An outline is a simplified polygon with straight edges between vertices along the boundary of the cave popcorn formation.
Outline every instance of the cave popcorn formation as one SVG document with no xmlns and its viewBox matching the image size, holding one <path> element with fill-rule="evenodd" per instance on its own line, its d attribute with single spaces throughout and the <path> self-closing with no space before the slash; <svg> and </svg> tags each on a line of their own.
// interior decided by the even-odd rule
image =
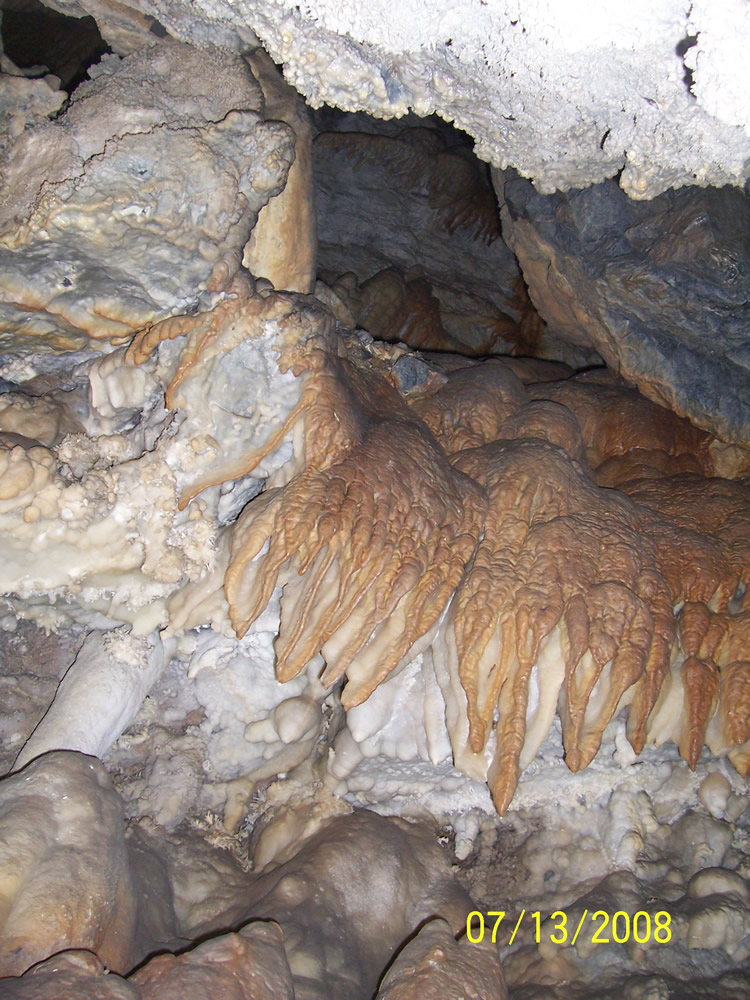
<svg viewBox="0 0 750 1000">
<path fill-rule="evenodd" d="M 490 323 L 471 346 L 471 320 L 452 319 L 448 330 L 440 311 L 463 308 L 434 260 L 436 299 L 429 281 L 394 270 L 315 281 L 316 249 L 311 217 L 311 132 L 298 100 L 260 51 L 250 60 L 212 48 L 212 63 L 171 39 L 122 59 L 105 58 L 63 116 L 10 136 L 0 248 L 4 366 L 0 397 L 1 626 L 25 656 L 40 628 L 60 637 L 58 661 L 44 652 L 35 712 L 11 714 L 4 733 L 10 774 L 0 787 L 2 974 L 19 997 L 77 982 L 79 989 L 100 990 L 104 966 L 126 976 L 154 950 L 199 947 L 153 960 L 127 979 L 110 978 L 112 995 L 162 997 L 160 990 L 223 989 L 221 975 L 245 977 L 236 996 L 250 995 L 261 969 L 275 996 L 453 996 L 452 990 L 485 989 L 487 998 L 506 994 L 493 942 L 462 936 L 471 907 L 564 910 L 573 927 L 591 910 L 669 915 L 669 940 L 632 938 L 624 966 L 632 996 L 667 995 L 671 975 L 679 979 L 692 949 L 710 952 L 723 998 L 748 961 L 748 864 L 742 819 L 750 770 L 750 464 L 739 447 L 646 400 L 630 383 L 601 369 L 579 374 L 552 360 L 422 354 L 372 338 L 400 316 L 400 334 L 427 349 L 498 347 L 516 324 L 507 317 Z M 495 246 L 481 172 L 424 128 L 398 138 L 323 134 L 319 156 L 340 156 L 372 176 L 395 163 L 449 236 Z M 577 979 L 580 964 L 599 956 L 590 934 L 574 944 L 529 931 L 507 955 L 506 970 L 515 986 Z M 186 827 L 235 847 L 234 833 L 253 828 L 253 860 L 261 881 L 211 856 L 195 883 L 180 868 L 201 854 L 200 837 L 185 846 Z M 444 824 L 467 868 L 475 903 L 447 872 L 444 857 L 418 825 L 381 819 L 376 811 Z M 490 837 L 501 829 L 528 887 L 495 882 Z M 95 906 L 55 916 L 81 869 Z M 520 221 L 514 233 L 532 285 L 538 280 Z M 466 316 L 497 315 L 473 290 Z M 515 262 L 499 245 L 494 251 L 512 287 Z M 385 911 L 398 917 L 387 940 L 377 940 Z M 36 845 L 26 835 L 32 822 L 50 832 Z M 508 308 L 520 316 L 529 298 L 517 297 Z M 392 909 L 388 885 L 406 887 Z M 123 108 L 123 121 L 107 113 L 110 101 Z"/>
</svg>

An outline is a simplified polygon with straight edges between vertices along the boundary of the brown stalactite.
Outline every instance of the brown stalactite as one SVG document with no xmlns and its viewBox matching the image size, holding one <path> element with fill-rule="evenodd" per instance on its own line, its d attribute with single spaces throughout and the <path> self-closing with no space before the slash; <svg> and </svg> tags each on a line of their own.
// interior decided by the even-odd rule
<svg viewBox="0 0 750 1000">
<path fill-rule="evenodd" d="M 529 685 L 538 685 L 547 718 L 558 698 L 566 760 L 573 772 L 587 766 L 598 751 L 604 729 L 620 708 L 629 705 L 628 735 L 637 753 L 649 739 L 674 738 L 691 767 L 716 725 L 739 760 L 745 761 L 746 728 L 726 698 L 739 684 L 741 654 L 727 654 L 736 616 L 727 615 L 728 602 L 750 573 L 750 499 L 746 485 L 696 474 L 656 475 L 687 457 L 710 474 L 709 436 L 643 400 L 632 389 L 605 375 L 535 384 L 530 392 L 500 359 L 459 369 L 408 405 L 391 383 L 390 367 L 403 352 L 335 337 L 326 312 L 310 313 L 294 296 L 228 297 L 208 318 L 186 318 L 188 338 L 167 398 L 174 406 L 215 357 L 274 328 L 279 369 L 299 379 L 298 401 L 238 465 L 220 466 L 212 480 L 251 470 L 287 434 L 299 442 L 286 475 L 249 504 L 233 527 L 224 584 L 233 625 L 241 636 L 266 607 L 276 586 L 282 589 L 276 668 L 281 681 L 297 676 L 319 652 L 324 656 L 323 684 L 348 680 L 342 696 L 346 708 L 362 703 L 408 656 L 418 639 L 445 645 L 466 697 L 468 751 L 481 756 L 492 739 L 493 759 L 488 775 L 497 809 L 506 810 L 522 767 L 534 754 L 540 726 L 530 723 Z M 627 494 L 595 484 L 603 465 L 610 484 L 624 475 Z M 156 346 L 155 328 L 132 353 L 139 358 Z M 664 691 L 681 690 L 679 718 Z M 565 671 L 550 668 L 547 657 L 560 655 Z M 174 319 L 161 327 L 168 338 L 180 327 Z M 190 496 L 207 486 L 205 478 L 192 486 Z"/>
</svg>

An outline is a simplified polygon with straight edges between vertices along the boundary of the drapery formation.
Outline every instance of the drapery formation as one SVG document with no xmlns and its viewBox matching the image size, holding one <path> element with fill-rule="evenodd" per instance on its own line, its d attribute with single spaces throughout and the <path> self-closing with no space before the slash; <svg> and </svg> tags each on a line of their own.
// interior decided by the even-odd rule
<svg viewBox="0 0 750 1000">
<path fill-rule="evenodd" d="M 167 396 L 169 404 L 190 406 L 191 381 L 205 385 L 209 370 L 274 329 L 273 350 L 281 373 L 293 373 L 295 391 L 281 418 L 269 421 L 265 438 L 242 453 L 242 437 L 218 436 L 238 452 L 212 473 L 211 483 L 250 472 L 286 438 L 294 444 L 288 458 L 229 528 L 222 585 L 233 629 L 241 636 L 281 587 L 281 624 L 276 644 L 277 676 L 282 681 L 295 676 L 320 652 L 327 663 L 321 678 L 328 687 L 347 677 L 342 697 L 345 708 L 362 703 L 381 681 L 420 651 L 428 651 L 442 689 L 456 767 L 488 781 L 500 812 L 510 803 L 520 771 L 530 763 L 559 713 L 567 764 L 574 771 L 587 766 L 598 751 L 605 726 L 621 708 L 628 707 L 628 735 L 636 753 L 648 742 L 675 741 L 692 767 L 706 742 L 714 754 L 727 755 L 744 775 L 750 767 L 750 723 L 745 710 L 750 677 L 742 643 L 750 618 L 744 597 L 750 571 L 750 485 L 712 477 L 711 438 L 610 377 L 576 377 L 560 382 L 522 381 L 498 359 L 440 376 L 426 367 L 406 392 L 398 368 L 409 354 L 336 331 L 331 315 L 292 296 L 247 294 L 229 298 L 208 318 L 184 318 L 188 339 Z M 179 594 L 175 606 L 192 605 L 183 625 L 200 623 L 200 601 Z M 208 484 L 205 476 L 183 493 L 183 504 Z M 163 329 L 171 337 L 181 326 L 175 319 Z M 155 350 L 158 335 L 139 342 Z"/>
</svg>

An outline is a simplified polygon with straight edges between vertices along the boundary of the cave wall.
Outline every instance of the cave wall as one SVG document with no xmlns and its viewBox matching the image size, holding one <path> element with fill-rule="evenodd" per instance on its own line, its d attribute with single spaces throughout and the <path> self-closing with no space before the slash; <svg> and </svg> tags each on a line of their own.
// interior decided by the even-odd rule
<svg viewBox="0 0 750 1000">
<path fill-rule="evenodd" d="M 649 201 L 633 202 L 612 180 L 572 192 L 541 196 L 528 181 L 512 176 L 507 179 L 495 173 L 506 238 L 516 254 L 535 303 L 553 333 L 572 343 L 593 347 L 610 367 L 636 383 L 645 395 L 731 442 L 750 443 L 750 198 L 740 189 L 729 187 L 703 189 L 692 187 L 666 192 Z"/>
</svg>

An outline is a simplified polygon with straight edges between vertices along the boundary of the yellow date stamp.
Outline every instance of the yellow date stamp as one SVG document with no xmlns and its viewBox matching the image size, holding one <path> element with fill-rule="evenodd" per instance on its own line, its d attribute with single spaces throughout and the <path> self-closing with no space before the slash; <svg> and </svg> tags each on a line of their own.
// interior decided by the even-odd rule
<svg viewBox="0 0 750 1000">
<path fill-rule="evenodd" d="M 585 909 L 577 920 L 571 919 L 564 911 L 555 911 L 545 918 L 539 910 L 528 912 L 524 909 L 515 921 L 504 911 L 472 911 L 467 918 L 467 938 L 472 943 L 478 944 L 488 938 L 494 943 L 510 946 L 515 942 L 525 918 L 532 926 L 535 943 L 549 941 L 558 946 L 574 946 L 582 933 L 590 938 L 590 944 L 626 944 L 632 942 L 641 945 L 652 943 L 667 944 L 672 940 L 671 917 L 669 912 L 661 910 L 651 914 L 641 909 L 633 914 L 621 910 L 612 913 L 602 910 L 589 911 Z"/>
</svg>

